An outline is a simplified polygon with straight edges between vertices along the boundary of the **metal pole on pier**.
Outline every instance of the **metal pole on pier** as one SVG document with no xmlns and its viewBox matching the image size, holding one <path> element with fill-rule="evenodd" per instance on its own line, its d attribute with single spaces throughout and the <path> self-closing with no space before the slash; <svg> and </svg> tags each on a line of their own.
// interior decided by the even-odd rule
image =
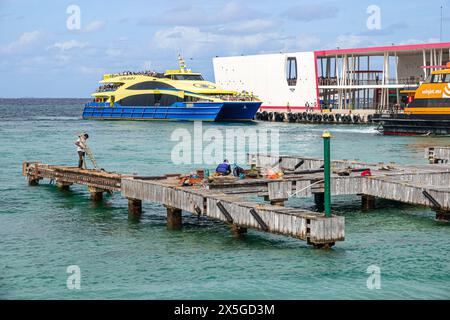
<svg viewBox="0 0 450 320">
<path fill-rule="evenodd" d="M 324 141 L 324 195 L 325 217 L 331 217 L 331 201 L 330 178 L 330 141 L 332 136 L 329 131 L 324 131 L 322 137 Z"/>
</svg>

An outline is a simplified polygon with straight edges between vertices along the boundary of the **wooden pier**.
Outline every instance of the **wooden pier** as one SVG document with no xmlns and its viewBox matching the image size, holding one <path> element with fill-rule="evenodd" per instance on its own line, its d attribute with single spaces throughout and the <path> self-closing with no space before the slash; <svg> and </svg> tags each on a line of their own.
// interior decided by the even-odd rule
<svg viewBox="0 0 450 320">
<path fill-rule="evenodd" d="M 219 177 L 204 179 L 190 185 L 181 185 L 181 174 L 171 174 L 155 177 L 147 177 L 94 170 L 79 169 L 74 167 L 49 165 L 36 162 L 24 162 L 22 170 L 30 185 L 37 185 L 41 179 L 51 179 L 58 187 L 66 189 L 75 184 L 87 186 L 93 201 L 100 201 L 104 192 L 120 191 L 122 196 L 128 199 L 128 213 L 130 219 L 139 219 L 142 213 L 142 201 L 148 201 L 165 205 L 167 212 L 167 228 L 179 230 L 182 226 L 182 211 L 222 221 L 229 225 L 232 232 L 237 235 L 246 232 L 248 228 L 289 236 L 303 240 L 316 247 L 328 248 L 345 238 L 344 217 L 333 215 L 327 218 L 323 213 L 285 206 L 286 202 L 293 197 L 313 197 L 319 212 L 324 208 L 324 172 L 322 159 L 300 156 L 278 156 L 258 154 L 249 154 L 248 163 L 252 168 L 252 178 L 240 179 L 233 177 Z M 362 210 L 371 210 L 375 205 L 376 198 L 381 198 L 430 207 L 435 211 L 437 220 L 450 220 L 450 164 L 439 161 L 422 165 L 401 165 L 393 163 L 368 163 L 346 160 L 336 160 L 331 162 L 331 173 L 330 186 L 332 195 L 361 195 Z M 266 168 L 276 168 L 284 174 L 276 179 L 269 179 L 263 174 Z M 265 201 L 254 201 L 249 196 L 260 196 Z"/>
<path fill-rule="evenodd" d="M 278 201 L 268 204 L 251 201 L 245 197 L 261 190 L 265 190 L 270 180 L 264 179 L 249 179 L 241 180 L 229 177 L 217 178 L 213 181 L 189 186 L 180 185 L 179 174 L 157 177 L 143 177 L 63 166 L 56 166 L 34 162 L 24 162 L 22 172 L 27 178 L 30 185 L 37 185 L 40 180 L 49 179 L 58 185 L 66 188 L 73 184 L 87 185 L 93 201 L 99 201 L 103 192 L 120 191 L 122 195 L 128 199 L 128 211 L 130 219 L 139 219 L 142 212 L 142 201 L 149 201 L 162 204 L 167 208 L 167 228 L 172 229 L 179 229 L 182 225 L 182 216 L 180 212 L 184 211 L 222 221 L 230 225 L 233 234 L 241 234 L 246 232 L 248 227 L 262 231 L 284 235 L 304 240 L 315 247 L 326 248 L 333 246 L 335 242 L 344 240 L 344 217 L 337 216 L 327 217 L 323 214 L 302 209 L 284 207 L 283 201 Z"/>
<path fill-rule="evenodd" d="M 332 173 L 331 178 L 331 195 L 360 195 L 362 199 L 362 208 L 366 210 L 374 206 L 376 197 L 412 204 L 427 206 L 433 209 L 436 213 L 436 218 L 440 220 L 450 220 L 450 164 L 434 162 L 427 165 L 401 165 L 393 163 L 367 163 L 345 160 L 337 160 L 331 162 Z M 320 201 L 323 193 L 323 174 L 320 169 L 323 165 L 322 159 L 299 156 L 276 156 L 256 154 L 249 156 L 249 164 L 258 167 L 269 167 L 277 164 L 285 173 L 283 181 L 276 181 L 268 183 L 268 189 L 266 193 L 269 201 L 278 201 L 285 200 L 292 196 L 306 197 L 313 196 Z M 304 188 L 309 185 L 314 185 L 310 188 Z"/>
<path fill-rule="evenodd" d="M 425 150 L 425 158 L 427 158 L 428 159 L 430 164 L 441 163 L 449 163 L 450 165 L 450 147 L 430 147 Z"/>
</svg>

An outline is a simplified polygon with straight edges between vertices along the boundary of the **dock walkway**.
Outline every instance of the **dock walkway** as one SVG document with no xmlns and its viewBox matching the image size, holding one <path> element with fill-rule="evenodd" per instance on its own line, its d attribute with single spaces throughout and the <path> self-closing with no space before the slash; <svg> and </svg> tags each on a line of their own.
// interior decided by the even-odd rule
<svg viewBox="0 0 450 320">
<path fill-rule="evenodd" d="M 66 189 L 75 184 L 87 186 L 94 201 L 100 201 L 104 192 L 120 191 L 122 196 L 128 199 L 128 214 L 131 219 L 139 219 L 142 212 L 142 201 L 148 201 L 164 205 L 167 210 L 167 226 L 171 229 L 179 229 L 182 225 L 182 211 L 222 221 L 230 225 L 234 234 L 244 233 L 250 228 L 262 231 L 289 236 L 303 240 L 316 247 L 332 247 L 336 242 L 345 240 L 345 217 L 339 216 L 327 217 L 322 213 L 284 205 L 291 197 L 313 197 L 319 212 L 324 206 L 323 159 L 300 156 L 278 156 L 259 154 L 248 154 L 248 163 L 258 174 L 256 178 L 240 179 L 229 177 L 216 178 L 212 181 L 204 180 L 200 183 L 189 186 L 180 185 L 180 173 L 154 177 L 131 175 L 72 167 L 43 164 L 38 162 L 23 162 L 22 174 L 26 176 L 30 185 L 37 185 L 41 179 L 51 179 L 58 187 Z M 401 165 L 393 163 L 369 163 L 346 160 L 336 160 L 331 162 L 331 194 L 335 196 L 340 195 L 361 195 L 362 210 L 369 210 L 374 207 L 376 198 L 381 198 L 430 207 L 436 212 L 436 218 L 440 220 L 450 220 L 450 164 L 433 160 L 433 164 L 415 165 Z M 285 174 L 277 179 L 266 179 L 262 174 L 267 167 L 276 167 Z M 249 196 L 260 196 L 266 201 L 256 201 Z"/>
<path fill-rule="evenodd" d="M 345 237 L 344 228 L 344 217 L 336 216 L 326 217 L 321 213 L 295 208 L 284 207 L 281 203 L 264 204 L 248 200 L 245 196 L 251 194 L 252 190 L 240 194 L 235 192 L 234 186 L 246 187 L 239 180 L 233 181 L 226 181 L 217 184 L 211 183 L 189 186 L 180 186 L 178 179 L 179 175 L 169 175 L 158 177 L 143 177 L 61 166 L 54 166 L 37 162 L 23 162 L 23 175 L 27 177 L 30 185 L 36 185 L 43 178 L 53 180 L 60 188 L 67 188 L 72 184 L 88 185 L 92 200 L 101 200 L 103 192 L 119 191 L 129 202 L 128 210 L 130 218 L 136 219 L 140 217 L 142 210 L 142 201 L 150 201 L 164 205 L 167 209 L 167 223 L 169 229 L 180 229 L 182 221 L 181 210 L 222 221 L 230 225 L 234 234 L 246 233 L 247 228 L 294 237 L 303 240 L 316 247 L 331 247 L 338 241 L 343 241 Z M 259 184 L 263 186 L 268 184 L 266 179 L 249 179 L 251 188 Z"/>
</svg>

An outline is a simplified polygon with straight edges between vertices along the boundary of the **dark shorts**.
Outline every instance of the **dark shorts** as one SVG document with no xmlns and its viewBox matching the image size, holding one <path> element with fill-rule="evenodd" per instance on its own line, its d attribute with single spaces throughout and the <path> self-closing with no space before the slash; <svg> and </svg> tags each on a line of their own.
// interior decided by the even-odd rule
<svg viewBox="0 0 450 320">
<path fill-rule="evenodd" d="M 81 157 L 84 157 L 85 156 L 85 152 L 81 151 L 78 151 L 78 155 Z"/>
</svg>

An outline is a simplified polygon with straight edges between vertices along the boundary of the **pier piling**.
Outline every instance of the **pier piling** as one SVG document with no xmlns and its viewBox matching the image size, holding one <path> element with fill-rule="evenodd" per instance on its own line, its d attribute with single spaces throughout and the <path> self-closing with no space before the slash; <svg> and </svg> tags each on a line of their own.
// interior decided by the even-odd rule
<svg viewBox="0 0 450 320">
<path fill-rule="evenodd" d="M 136 199 L 128 198 L 128 217 L 132 219 L 137 220 L 141 217 L 142 211 L 142 200 Z"/>
<path fill-rule="evenodd" d="M 56 186 L 61 190 L 69 190 L 71 185 L 73 184 L 71 183 L 70 183 L 62 181 L 56 181 Z"/>
<path fill-rule="evenodd" d="M 374 196 L 362 194 L 361 197 L 361 209 L 364 211 L 369 211 L 375 208 L 375 198 Z"/>
<path fill-rule="evenodd" d="M 182 210 L 180 209 L 169 206 L 166 206 L 167 212 L 167 228 L 170 230 L 180 230 L 182 227 Z"/>
<path fill-rule="evenodd" d="M 284 204 L 285 200 L 283 199 L 278 199 L 274 200 L 270 200 L 270 203 L 271 205 L 284 206 Z"/>
<path fill-rule="evenodd" d="M 247 228 L 238 226 L 239 225 L 233 224 L 232 223 L 230 230 L 232 235 L 238 237 L 243 235 L 247 233 Z"/>
<path fill-rule="evenodd" d="M 90 193 L 90 197 L 93 202 L 99 202 L 103 200 L 103 192 L 106 191 L 95 187 L 89 187 L 88 190 Z"/>
<path fill-rule="evenodd" d="M 446 222 L 450 221 L 450 211 L 442 210 L 435 210 L 436 214 L 436 220 L 442 221 L 446 221 Z"/>
<path fill-rule="evenodd" d="M 325 194 L 322 192 L 318 193 L 314 193 L 314 199 L 315 205 L 317 209 L 319 212 L 323 212 L 325 208 L 325 203 L 324 205 L 325 199 Z"/>
<path fill-rule="evenodd" d="M 39 180 L 41 179 L 36 179 L 32 177 L 29 177 L 28 180 L 28 185 L 31 186 L 35 186 L 39 185 Z"/>
</svg>

